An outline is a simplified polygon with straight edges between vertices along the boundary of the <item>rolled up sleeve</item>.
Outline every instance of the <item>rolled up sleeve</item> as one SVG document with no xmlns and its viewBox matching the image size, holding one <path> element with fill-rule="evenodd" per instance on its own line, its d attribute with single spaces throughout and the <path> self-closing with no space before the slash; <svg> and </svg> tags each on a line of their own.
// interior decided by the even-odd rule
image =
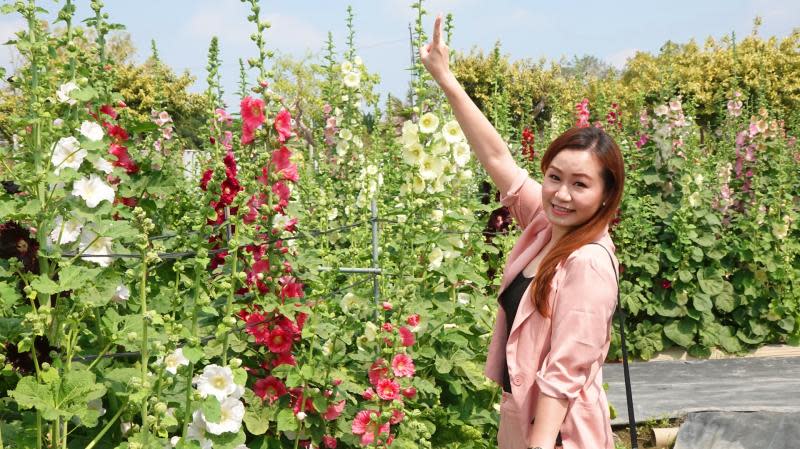
<svg viewBox="0 0 800 449">
<path fill-rule="evenodd" d="M 556 293 L 552 315 L 552 329 L 550 350 L 537 374 L 537 383 L 542 393 L 551 397 L 574 400 L 591 379 L 593 365 L 602 363 L 606 354 L 612 315 L 616 305 L 617 289 L 614 268 L 607 259 L 604 265 L 600 263 L 606 256 L 602 248 L 589 249 L 585 247 L 575 252 L 567 261 L 563 269 L 567 270 Z"/>
<path fill-rule="evenodd" d="M 507 192 L 500 192 L 500 203 L 508 208 L 511 215 L 520 228 L 524 229 L 538 213 L 542 211 L 541 192 L 541 185 L 533 179 L 529 177 L 526 170 L 519 168 L 516 178 Z"/>
</svg>

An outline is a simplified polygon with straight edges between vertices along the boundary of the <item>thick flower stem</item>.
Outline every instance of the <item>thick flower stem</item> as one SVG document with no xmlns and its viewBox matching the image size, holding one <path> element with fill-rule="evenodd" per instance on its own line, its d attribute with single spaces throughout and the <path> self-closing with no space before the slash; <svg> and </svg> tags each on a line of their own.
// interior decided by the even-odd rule
<svg viewBox="0 0 800 449">
<path fill-rule="evenodd" d="M 234 296 L 236 291 L 236 284 L 238 265 L 237 267 L 239 249 L 237 244 L 234 250 L 231 265 L 231 285 L 226 304 L 223 316 L 225 318 L 230 316 L 233 305 Z M 226 332 L 223 338 L 222 359 L 222 365 L 227 367 L 229 340 L 229 336 L 230 332 Z M 238 230 L 238 226 L 234 229 L 233 236 L 233 240 L 236 241 L 236 235 Z M 228 214 L 226 209 L 226 216 Z"/>
<path fill-rule="evenodd" d="M 147 254 L 145 250 L 142 253 L 142 271 L 140 291 L 142 324 L 141 364 L 141 382 L 146 385 L 147 379 L 149 354 L 148 353 L 148 335 L 147 296 L 146 290 L 148 269 L 147 262 Z M 147 413 L 148 403 L 148 398 L 146 397 L 142 400 L 141 412 L 143 441 L 147 442 L 148 438 Z"/>
<path fill-rule="evenodd" d="M 108 431 L 121 415 L 126 408 L 127 407 L 127 403 L 121 406 L 118 410 L 116 414 L 110 419 L 100 432 L 95 437 L 84 449 L 92 449 Z"/>
</svg>

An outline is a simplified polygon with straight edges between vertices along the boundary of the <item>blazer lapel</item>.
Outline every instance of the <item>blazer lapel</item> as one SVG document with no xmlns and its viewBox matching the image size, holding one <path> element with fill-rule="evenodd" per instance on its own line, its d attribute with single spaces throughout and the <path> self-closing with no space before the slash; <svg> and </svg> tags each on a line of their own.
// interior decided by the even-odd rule
<svg viewBox="0 0 800 449">
<path fill-rule="evenodd" d="M 514 261 L 510 270 L 513 275 L 510 279 L 513 279 L 537 256 L 550 239 L 552 230 L 551 226 L 538 233 L 533 243 Z M 520 303 L 509 335 L 509 339 L 514 334 L 516 329 L 534 312 L 535 308 L 529 297 L 529 293 L 532 283 L 528 286 Z"/>
</svg>

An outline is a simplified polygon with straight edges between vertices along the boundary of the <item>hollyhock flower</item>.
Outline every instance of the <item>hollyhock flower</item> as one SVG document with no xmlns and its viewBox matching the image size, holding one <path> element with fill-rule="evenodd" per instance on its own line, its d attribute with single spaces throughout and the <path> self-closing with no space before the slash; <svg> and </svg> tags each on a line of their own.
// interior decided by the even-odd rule
<svg viewBox="0 0 800 449">
<path fill-rule="evenodd" d="M 743 105 L 742 101 L 736 100 L 729 100 L 727 103 L 727 109 L 730 115 L 734 117 L 740 116 Z"/>
<path fill-rule="evenodd" d="M 52 153 L 51 162 L 54 168 L 54 173 L 59 174 L 62 168 L 67 168 L 78 169 L 87 155 L 87 150 L 80 148 L 80 144 L 75 137 L 69 136 L 70 137 L 61 138 L 55 145 Z"/>
<path fill-rule="evenodd" d="M 56 97 L 60 103 L 66 103 L 71 106 L 76 104 L 78 100 L 76 100 L 70 96 L 70 93 L 75 90 L 78 89 L 78 85 L 74 81 L 70 81 L 61 85 L 56 92 Z"/>
<path fill-rule="evenodd" d="M 453 159 L 456 165 L 460 167 L 464 166 L 469 162 L 471 155 L 470 146 L 465 142 L 458 142 L 452 147 L 453 153 Z"/>
<path fill-rule="evenodd" d="M 377 358 L 370 367 L 368 373 L 369 380 L 371 385 L 377 386 L 380 380 L 385 379 L 389 371 L 389 367 L 386 365 L 386 361 L 382 358 Z"/>
<path fill-rule="evenodd" d="M 416 395 L 417 391 L 415 387 L 409 387 L 402 390 L 401 393 L 405 398 L 409 399 L 413 399 Z"/>
<path fill-rule="evenodd" d="M 419 164 L 419 174 L 423 180 L 434 180 L 442 174 L 444 170 L 444 164 L 442 160 L 436 157 L 422 153 L 424 154 Z"/>
<path fill-rule="evenodd" d="M 231 115 L 230 114 L 226 112 L 226 110 L 221 108 L 217 108 L 216 110 L 215 108 L 215 113 L 217 121 L 225 124 L 229 126 L 233 124 L 233 119 Z"/>
<path fill-rule="evenodd" d="M 384 400 L 393 400 L 397 398 L 399 393 L 399 385 L 396 381 L 392 379 L 387 379 L 385 378 L 380 380 L 376 386 L 376 393 L 378 397 Z"/>
<path fill-rule="evenodd" d="M 661 284 L 662 288 L 665 289 L 669 289 L 672 287 L 672 283 L 668 280 L 666 279 L 662 279 Z"/>
<path fill-rule="evenodd" d="M 79 132 L 90 141 L 99 141 L 103 139 L 104 133 L 103 129 L 98 123 L 87 121 L 83 121 L 79 129 Z"/>
<path fill-rule="evenodd" d="M 424 156 L 424 149 L 422 145 L 418 141 L 404 147 L 402 151 L 403 160 L 410 165 L 416 165 L 420 163 Z"/>
<path fill-rule="evenodd" d="M 411 357 L 406 354 L 396 354 L 392 361 L 392 368 L 395 376 L 400 377 L 413 377 L 415 372 L 415 366 Z"/>
<path fill-rule="evenodd" d="M 336 449 L 337 447 L 337 441 L 335 437 L 328 435 L 324 435 L 322 439 L 322 441 L 326 448 L 331 449 Z"/>
<path fill-rule="evenodd" d="M 292 339 L 290 334 L 285 329 L 278 327 L 270 331 L 267 341 L 267 345 L 269 350 L 274 353 L 284 353 L 290 351 L 292 346 Z"/>
<path fill-rule="evenodd" d="M 428 268 L 431 270 L 435 270 L 441 267 L 444 258 L 444 254 L 440 247 L 434 247 L 431 251 L 428 256 L 428 261 L 429 263 Z"/>
<path fill-rule="evenodd" d="M 264 123 L 266 119 L 264 112 L 264 105 L 263 100 L 247 96 L 240 102 L 242 122 L 242 131 L 241 144 L 248 144 L 253 141 L 254 131 Z"/>
<path fill-rule="evenodd" d="M 582 101 L 575 106 L 577 117 L 578 118 L 575 126 L 581 128 L 590 127 L 589 117 L 590 119 L 589 101 L 586 97 Z"/>
<path fill-rule="evenodd" d="M 296 415 L 301 412 L 316 411 L 314 407 L 312 398 L 305 396 L 302 388 L 294 388 L 289 391 L 292 397 L 291 406 L 293 411 Z"/>
<path fill-rule="evenodd" d="M 273 367 L 276 367 L 282 365 L 296 366 L 296 361 L 294 356 L 289 352 L 285 352 L 281 353 L 278 353 L 273 362 Z"/>
<path fill-rule="evenodd" d="M 117 141 L 122 142 L 129 140 L 129 135 L 126 130 L 121 127 L 117 125 L 109 125 L 105 128 L 107 128 L 108 135 Z"/>
<path fill-rule="evenodd" d="M 375 393 L 372 387 L 368 387 L 362 394 L 363 399 L 368 400 L 368 401 L 373 399 L 375 395 Z"/>
<path fill-rule="evenodd" d="M 112 297 L 112 301 L 117 303 L 121 303 L 127 301 L 130 297 L 130 290 L 125 284 L 121 284 L 116 287 L 114 295 Z"/>
<path fill-rule="evenodd" d="M 115 120 L 118 118 L 118 114 L 116 111 L 111 105 L 106 104 L 101 106 L 100 111 L 102 113 L 109 116 L 110 117 Z"/>
<path fill-rule="evenodd" d="M 426 134 L 431 134 L 435 132 L 438 128 L 439 124 L 439 117 L 432 113 L 425 113 L 420 117 L 419 122 L 419 131 Z"/>
<path fill-rule="evenodd" d="M 412 332 L 405 326 L 401 326 L 398 330 L 398 332 L 401 338 L 402 345 L 408 347 L 412 346 L 415 342 L 415 338 Z"/>
<path fill-rule="evenodd" d="M 206 422 L 206 427 L 209 432 L 215 435 L 219 435 L 223 433 L 232 432 L 238 432 L 241 427 L 245 412 L 244 405 L 238 398 L 228 397 L 220 401 L 220 418 L 218 422 L 212 422 L 204 418 Z"/>
<path fill-rule="evenodd" d="M 113 257 L 97 257 L 100 256 L 105 256 L 111 254 L 112 239 L 109 237 L 100 237 L 92 231 L 84 230 L 79 245 L 80 252 L 85 256 L 94 256 L 92 257 L 81 257 L 86 260 L 97 264 L 103 267 L 108 267 L 113 260 Z"/>
<path fill-rule="evenodd" d="M 99 158 L 93 163 L 93 167 L 97 170 L 110 175 L 113 171 L 113 167 L 112 163 L 107 160 L 103 158 Z"/>
<path fill-rule="evenodd" d="M 389 422 L 393 425 L 399 424 L 404 418 L 404 414 L 401 410 L 397 409 L 393 409 L 392 411 L 392 415 Z"/>
<path fill-rule="evenodd" d="M 419 142 L 418 134 L 419 127 L 411 121 L 409 120 L 403 123 L 401 134 L 401 141 L 405 147 Z"/>
<path fill-rule="evenodd" d="M 325 420 L 330 421 L 337 419 L 342 413 L 345 407 L 345 400 L 340 401 L 336 402 L 329 405 L 324 413 L 321 415 Z"/>
<path fill-rule="evenodd" d="M 57 216 L 54 220 L 54 227 L 50 234 L 49 233 L 50 240 L 60 245 L 61 244 L 70 243 L 77 240 L 84 223 L 74 218 L 71 218 L 65 222 L 62 216 Z"/>
<path fill-rule="evenodd" d="M 189 360 L 184 356 L 182 348 L 177 348 L 175 351 L 165 357 L 164 358 L 163 362 L 165 366 L 165 370 L 173 374 L 177 374 L 179 366 L 189 366 Z"/>
<path fill-rule="evenodd" d="M 72 195 L 83 198 L 89 208 L 94 208 L 101 202 L 105 200 L 113 203 L 115 194 L 114 189 L 106 183 L 97 175 L 92 174 L 87 178 L 82 178 L 75 181 L 73 185 Z"/>
<path fill-rule="evenodd" d="M 213 175 L 213 170 L 209 169 L 202 174 L 200 182 L 200 186 L 203 191 L 207 190 L 208 183 L 209 183 Z"/>
<path fill-rule="evenodd" d="M 229 177 L 222 182 L 221 187 L 220 203 L 224 205 L 230 205 L 233 201 L 236 196 L 242 189 L 237 179 Z"/>
<path fill-rule="evenodd" d="M 132 174 L 137 173 L 139 169 L 137 165 L 131 160 L 126 147 L 115 143 L 112 143 L 109 148 L 109 154 L 110 154 L 116 157 L 116 161 L 112 162 L 113 165 L 125 169 L 128 174 Z"/>
<path fill-rule="evenodd" d="M 390 334 L 393 330 L 393 327 L 391 323 L 387 322 L 385 322 L 384 324 L 383 322 L 382 328 L 385 332 L 389 332 Z"/>
<path fill-rule="evenodd" d="M 658 116 L 660 117 L 665 115 L 669 112 L 669 108 L 665 105 L 660 105 L 654 109 L 654 113 Z"/>
<path fill-rule="evenodd" d="M 344 75 L 343 80 L 344 85 L 349 88 L 354 89 L 358 88 L 360 81 L 360 73 L 356 71 L 350 71 Z"/>
<path fill-rule="evenodd" d="M 282 301 L 288 298 L 297 298 L 303 296 L 303 284 L 299 283 L 293 282 L 294 278 L 290 277 L 282 277 L 281 280 L 282 285 L 280 295 Z"/>
<path fill-rule="evenodd" d="M 254 393 L 263 400 L 268 400 L 271 405 L 273 403 L 278 399 L 287 393 L 288 391 L 281 380 L 273 376 L 269 376 L 266 378 L 260 379 L 256 381 L 253 387 Z"/>
<path fill-rule="evenodd" d="M 193 383 L 197 384 L 197 389 L 203 399 L 210 395 L 216 397 L 220 402 L 231 395 L 237 390 L 237 386 L 234 382 L 233 373 L 230 367 L 224 367 L 214 364 L 210 364 L 205 367 L 201 375 L 195 378 Z"/>
<path fill-rule="evenodd" d="M 275 129 L 278 133 L 278 140 L 282 143 L 286 142 L 293 134 L 292 130 L 291 117 L 289 111 L 283 108 L 278 112 L 278 113 L 275 119 L 274 126 Z"/>
<path fill-rule="evenodd" d="M 649 141 L 649 138 L 647 134 L 643 133 L 640 136 L 639 140 L 635 143 L 636 147 L 640 149 Z"/>
<path fill-rule="evenodd" d="M 196 409 L 192 416 L 192 421 L 187 429 L 186 438 L 189 440 L 197 441 L 202 449 L 211 449 L 213 446 L 213 442 L 207 437 L 207 431 L 206 422 L 201 411 Z"/>
<path fill-rule="evenodd" d="M 297 171 L 297 166 L 290 161 L 291 153 L 287 147 L 281 146 L 282 147 L 272 153 L 272 162 L 275 171 L 282 174 L 285 179 L 295 182 L 299 179 Z"/>
<path fill-rule="evenodd" d="M 352 424 L 351 430 L 354 435 L 360 435 L 361 437 L 360 443 L 365 446 L 372 444 L 375 440 L 375 438 L 383 434 L 388 434 L 390 429 L 390 424 L 388 423 L 380 424 L 378 420 L 378 413 L 373 410 L 363 410 L 358 412 Z"/>
<path fill-rule="evenodd" d="M 347 60 L 345 60 L 340 63 L 340 69 L 343 75 L 351 72 L 353 71 L 353 63 Z"/>
<path fill-rule="evenodd" d="M 464 136 L 462 131 L 457 121 L 455 120 L 451 120 L 443 126 L 442 131 L 444 138 L 447 143 L 454 144 L 460 142 L 464 140 Z"/>
<path fill-rule="evenodd" d="M 412 326 L 412 329 L 418 327 L 419 325 L 420 320 L 420 316 L 417 314 L 413 314 L 408 317 L 406 321 L 408 325 Z"/>
</svg>

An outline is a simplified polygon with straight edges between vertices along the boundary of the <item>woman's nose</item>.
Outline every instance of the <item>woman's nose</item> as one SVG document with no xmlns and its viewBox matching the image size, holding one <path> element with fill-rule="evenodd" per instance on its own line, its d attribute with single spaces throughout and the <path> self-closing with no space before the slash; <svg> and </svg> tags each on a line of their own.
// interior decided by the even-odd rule
<svg viewBox="0 0 800 449">
<path fill-rule="evenodd" d="M 571 197 L 566 186 L 561 186 L 555 193 L 555 197 L 558 201 L 569 202 L 571 199 Z"/>
</svg>

